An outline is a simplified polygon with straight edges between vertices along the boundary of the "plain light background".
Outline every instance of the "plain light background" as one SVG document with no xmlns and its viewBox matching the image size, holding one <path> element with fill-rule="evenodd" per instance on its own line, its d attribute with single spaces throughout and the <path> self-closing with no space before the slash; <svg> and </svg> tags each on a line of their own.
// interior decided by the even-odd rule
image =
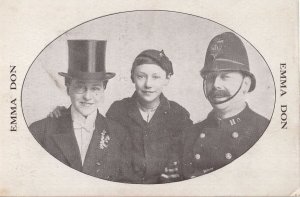
<svg viewBox="0 0 300 197">
<path fill-rule="evenodd" d="M 197 1 L 193 0 L 152 1 L 142 0 L 100 0 L 79 1 L 67 0 L 63 1 L 53 0 L 30 0 L 26 1 L 12 0 L 1 0 L 0 17 L 1 30 L 0 49 L 1 107 L 0 120 L 1 124 L 0 153 L 0 195 L 7 196 L 150 196 L 281 196 L 300 195 L 299 170 L 299 106 L 299 91 L 298 11 L 298 1 L 270 0 L 254 0 L 250 1 L 230 0 L 225 0 L 221 2 L 206 0 Z M 114 183 L 91 177 L 70 168 L 49 155 L 33 138 L 26 125 L 22 112 L 20 99 L 22 85 L 29 67 L 41 50 L 56 37 L 73 27 L 91 19 L 113 13 L 132 10 L 146 10 L 144 9 L 170 10 L 193 14 L 211 19 L 220 23 L 234 30 L 252 43 L 265 58 L 273 73 L 276 87 L 276 101 L 274 113 L 270 124 L 263 136 L 250 150 L 237 160 L 219 170 L 197 178 L 177 183 L 158 185 L 134 185 Z M 287 95 L 280 98 L 279 91 L 280 63 L 287 62 Z M 10 132 L 10 100 L 17 97 L 18 132 Z M 16 92 L 9 90 L 9 65 L 16 65 L 18 77 Z M 288 130 L 280 130 L 280 104 L 288 104 Z M 67 69 L 67 59 L 63 58 L 59 61 L 62 69 Z M 51 79 L 43 95 L 49 95 Z M 171 83 L 179 76 L 176 65 L 174 78 Z M 111 59 L 112 54 L 108 53 L 107 61 L 117 60 Z M 113 71 L 112 64 L 107 64 L 108 70 Z M 176 96 L 176 101 L 188 108 Z M 39 104 L 40 100 L 34 100 L 30 103 Z M 132 57 L 141 51 L 137 50 L 132 53 Z M 192 114 L 193 119 L 197 119 L 198 114 Z M 36 82 L 42 84 L 47 78 Z M 39 119 L 44 114 L 40 114 L 34 118 Z M 49 105 L 45 112 L 46 114 L 51 109 Z M 58 90 L 61 94 L 64 95 L 63 90 Z M 204 41 L 208 44 L 210 38 Z M 167 55 L 171 56 L 170 52 L 166 51 Z M 131 66 L 126 65 L 126 70 Z M 53 70 L 56 76 L 57 70 Z M 200 95 L 203 89 L 199 89 Z M 53 94 L 53 98 L 59 94 Z M 131 94 L 128 89 L 127 95 Z M 66 47 L 64 43 L 60 45 Z M 53 106 L 58 103 L 53 102 Z"/>
<path fill-rule="evenodd" d="M 202 82 L 200 71 L 204 64 L 205 55 L 209 43 L 214 36 L 230 30 L 216 23 L 203 18 L 180 13 L 161 11 L 137 11 L 117 14 L 99 18 L 83 24 L 67 32 L 48 45 L 39 55 L 30 68 L 24 82 L 22 97 L 22 104 L 25 118 L 28 124 L 43 118 L 58 105 L 69 107 L 70 103 L 64 84 L 64 78 L 56 73 L 61 72 L 67 72 L 68 64 L 68 55 L 67 40 L 78 39 L 84 39 L 107 40 L 106 67 L 107 71 L 116 72 L 116 77 L 109 81 L 105 96 L 105 101 L 98 110 L 104 115 L 112 102 L 132 95 L 134 91 L 134 86 L 130 78 L 131 66 L 136 56 L 145 49 L 152 49 L 163 50 L 173 63 L 174 74 L 164 92 L 168 99 L 175 101 L 187 109 L 191 115 L 191 119 L 195 122 L 205 119 L 211 108 L 203 93 Z M 275 90 L 272 75 L 266 63 L 257 50 L 246 41 L 242 39 L 248 53 L 250 68 L 257 80 L 257 88 L 248 96 L 249 106 L 262 115 L 270 119 L 272 114 L 275 100 Z"/>
</svg>

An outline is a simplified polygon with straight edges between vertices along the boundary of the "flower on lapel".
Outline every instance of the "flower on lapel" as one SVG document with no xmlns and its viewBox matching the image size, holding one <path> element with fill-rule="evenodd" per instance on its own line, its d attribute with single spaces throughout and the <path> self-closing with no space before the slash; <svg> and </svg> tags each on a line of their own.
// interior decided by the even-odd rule
<svg viewBox="0 0 300 197">
<path fill-rule="evenodd" d="M 106 148 L 108 147 L 108 143 L 110 139 L 110 136 L 108 135 L 106 130 L 103 130 L 101 133 L 101 138 L 99 144 L 99 148 L 102 149 Z"/>
</svg>

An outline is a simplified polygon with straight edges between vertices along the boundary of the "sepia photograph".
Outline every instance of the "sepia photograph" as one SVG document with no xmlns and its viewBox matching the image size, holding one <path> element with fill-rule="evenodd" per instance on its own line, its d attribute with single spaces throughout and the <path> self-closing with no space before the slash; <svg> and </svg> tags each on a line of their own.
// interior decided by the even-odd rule
<svg viewBox="0 0 300 197">
<path fill-rule="evenodd" d="M 230 0 L 220 3 L 189 1 L 184 2 L 174 1 L 155 2 L 130 0 L 126 3 L 102 1 L 78 2 L 73 1 L 59 2 L 29 0 L 26 4 L 4 1 L 2 23 L 6 31 L 2 32 L 1 65 L 4 89 L 1 100 L 3 111 L 0 119 L 4 126 L 0 152 L 0 196 L 63 196 L 288 196 L 299 196 L 299 90 L 299 78 L 297 13 L 298 0 L 289 2 L 262 0 L 259 7 L 253 2 L 239 2 Z"/>
<path fill-rule="evenodd" d="M 252 147 L 265 131 L 271 118 L 274 107 L 275 93 L 273 78 L 269 68 L 264 59 L 254 47 L 236 33 L 218 23 L 199 17 L 186 14 L 167 11 L 132 11 L 98 18 L 80 25 L 68 31 L 56 39 L 43 49 L 31 66 L 24 81 L 22 96 L 22 104 L 25 119 L 33 136 L 42 147 L 54 157 L 68 166 L 86 174 L 107 180 L 129 183 L 146 184 L 157 184 L 181 181 L 199 176 L 218 169 L 232 162 Z"/>
</svg>

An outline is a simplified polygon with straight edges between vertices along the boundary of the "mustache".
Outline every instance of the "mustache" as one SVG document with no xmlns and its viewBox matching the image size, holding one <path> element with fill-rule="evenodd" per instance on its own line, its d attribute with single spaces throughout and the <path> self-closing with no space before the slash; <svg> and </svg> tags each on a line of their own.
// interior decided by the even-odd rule
<svg viewBox="0 0 300 197">
<path fill-rule="evenodd" d="M 229 97 L 232 95 L 226 90 L 211 90 L 208 95 L 209 98 L 220 97 Z"/>
</svg>

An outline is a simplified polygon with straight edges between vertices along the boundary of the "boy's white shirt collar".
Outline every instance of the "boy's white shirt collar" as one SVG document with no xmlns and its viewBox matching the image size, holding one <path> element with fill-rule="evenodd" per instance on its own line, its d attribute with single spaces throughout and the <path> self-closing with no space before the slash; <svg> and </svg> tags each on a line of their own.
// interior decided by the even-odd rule
<svg viewBox="0 0 300 197">
<path fill-rule="evenodd" d="M 148 110 L 149 111 L 144 111 L 144 110 L 138 101 L 137 104 L 139 110 L 141 114 L 143 119 L 147 122 L 149 123 L 157 109 L 159 105 L 158 105 L 152 109 Z"/>
</svg>

